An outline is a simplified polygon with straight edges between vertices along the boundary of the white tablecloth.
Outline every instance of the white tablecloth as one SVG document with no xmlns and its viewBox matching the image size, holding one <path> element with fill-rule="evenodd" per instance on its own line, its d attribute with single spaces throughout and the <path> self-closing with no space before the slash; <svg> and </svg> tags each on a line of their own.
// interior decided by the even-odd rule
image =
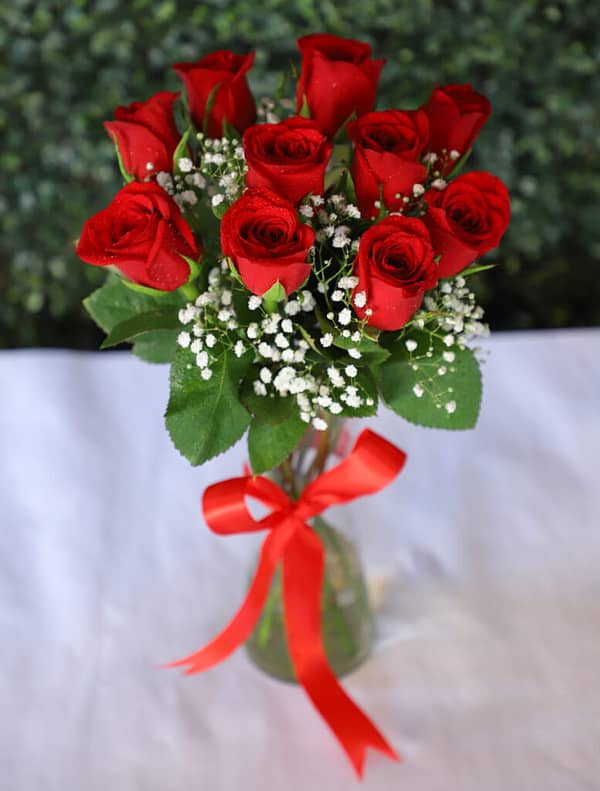
<svg viewBox="0 0 600 791">
<path fill-rule="evenodd" d="M 250 664 L 242 650 L 208 673 L 188 678 L 158 665 L 200 647 L 229 620 L 242 598 L 257 537 L 216 538 L 202 523 L 198 499 L 207 484 L 239 473 L 245 453 L 241 445 L 198 470 L 190 467 L 171 446 L 161 420 L 167 396 L 167 368 L 146 365 L 123 353 L 9 352 L 0 353 L 0 788 L 10 791 L 342 790 L 358 786 L 339 746 L 300 689 L 268 679 Z M 573 791 L 600 787 L 600 330 L 497 335 L 490 340 L 481 420 L 476 431 L 459 433 L 419 429 L 386 412 L 368 423 L 406 450 L 409 458 L 404 473 L 385 491 L 352 506 L 353 521 L 380 604 L 379 641 L 371 659 L 343 683 L 404 757 L 398 765 L 370 751 L 363 788 L 402 791 Z"/>
</svg>

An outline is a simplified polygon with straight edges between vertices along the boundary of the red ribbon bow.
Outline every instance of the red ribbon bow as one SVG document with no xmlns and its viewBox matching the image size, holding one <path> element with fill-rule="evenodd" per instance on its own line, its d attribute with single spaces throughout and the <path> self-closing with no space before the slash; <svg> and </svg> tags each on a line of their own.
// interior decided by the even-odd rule
<svg viewBox="0 0 600 791">
<path fill-rule="evenodd" d="M 380 490 L 390 483 L 402 469 L 406 458 L 404 453 L 379 435 L 367 429 L 360 434 L 350 455 L 342 462 L 307 485 L 299 499 L 294 501 L 272 481 L 266 478 L 246 476 L 230 479 L 210 486 L 203 495 L 203 511 L 208 526 L 219 535 L 262 530 L 269 530 L 262 546 L 258 566 L 244 602 L 228 626 L 209 644 L 197 652 L 168 666 L 187 666 L 186 673 L 191 674 L 205 670 L 223 660 L 249 638 L 259 618 L 268 595 L 273 574 L 279 562 L 283 563 L 283 598 L 288 647 L 297 678 L 345 750 L 358 775 L 362 777 L 367 746 L 377 749 L 397 761 L 399 757 L 372 722 L 343 690 L 328 664 L 321 638 L 321 596 L 324 568 L 324 551 L 318 536 L 305 522 L 328 508 Z M 246 495 L 253 497 L 272 509 L 270 514 L 258 521 L 251 517 L 245 502 Z"/>
</svg>

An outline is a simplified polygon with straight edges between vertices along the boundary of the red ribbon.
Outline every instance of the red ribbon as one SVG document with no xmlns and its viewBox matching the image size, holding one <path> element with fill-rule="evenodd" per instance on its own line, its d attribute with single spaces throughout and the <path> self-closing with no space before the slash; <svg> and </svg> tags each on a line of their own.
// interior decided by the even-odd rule
<svg viewBox="0 0 600 791">
<path fill-rule="evenodd" d="M 350 455 L 342 462 L 307 485 L 299 499 L 294 501 L 272 481 L 266 478 L 246 476 L 230 479 L 210 486 L 203 495 L 203 511 L 207 523 L 214 532 L 222 535 L 261 530 L 269 530 L 262 546 L 258 566 L 244 602 L 230 623 L 213 641 L 197 652 L 168 666 L 187 666 L 186 673 L 191 674 L 206 670 L 223 660 L 249 638 L 259 618 L 268 595 L 273 574 L 279 562 L 283 563 L 283 598 L 287 639 L 290 655 L 298 680 L 345 750 L 358 775 L 362 777 L 367 746 L 379 750 L 396 761 L 399 757 L 372 722 L 343 690 L 328 664 L 321 639 L 321 597 L 324 568 L 324 551 L 318 536 L 305 522 L 328 508 L 380 490 L 390 483 L 401 471 L 406 458 L 404 453 L 379 435 L 367 429 L 360 434 Z M 258 521 L 252 517 L 244 501 L 249 495 L 272 509 L 270 514 Z"/>
</svg>

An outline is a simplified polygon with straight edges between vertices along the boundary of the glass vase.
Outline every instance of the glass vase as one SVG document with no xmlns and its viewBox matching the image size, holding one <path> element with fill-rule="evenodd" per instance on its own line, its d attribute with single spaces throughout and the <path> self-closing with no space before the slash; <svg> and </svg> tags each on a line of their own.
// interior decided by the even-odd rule
<svg viewBox="0 0 600 791">
<path fill-rule="evenodd" d="M 343 530 L 333 526 L 323 517 L 315 517 L 309 523 L 320 539 L 324 549 L 325 562 L 321 606 L 321 628 L 323 644 L 331 669 L 339 677 L 353 670 L 368 657 L 374 637 L 374 624 L 359 556 L 356 547 Z M 267 600 L 261 616 L 246 645 L 247 654 L 257 666 L 270 675 L 286 681 L 295 681 L 295 674 L 287 647 L 280 566 L 273 579 Z M 343 420 L 330 419 L 327 430 L 322 432 L 309 429 L 300 445 L 284 463 L 269 475 L 293 497 L 297 498 L 308 483 L 323 472 L 329 459 L 343 449 L 344 441 Z"/>
</svg>

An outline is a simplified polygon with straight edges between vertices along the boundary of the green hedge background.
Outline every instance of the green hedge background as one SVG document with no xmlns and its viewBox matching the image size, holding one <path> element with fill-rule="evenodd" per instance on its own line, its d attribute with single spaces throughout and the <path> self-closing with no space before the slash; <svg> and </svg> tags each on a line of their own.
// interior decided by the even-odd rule
<svg viewBox="0 0 600 791">
<path fill-rule="evenodd" d="M 258 53 L 250 81 L 258 96 L 273 90 L 280 70 L 298 58 L 294 39 L 308 32 L 325 31 L 370 41 L 377 56 L 389 58 L 382 77 L 379 106 L 413 107 L 426 99 L 435 82 L 469 82 L 490 97 L 494 111 L 478 142 L 471 166 L 489 169 L 505 180 L 512 195 L 513 221 L 495 261 L 502 265 L 480 277 L 478 288 L 494 328 L 526 328 L 600 324 L 600 40 L 600 3 L 578 0 L 551 3 L 499 0 L 457 0 L 450 2 L 379 0 L 300 0 L 294 4 L 283 0 L 210 0 L 201 4 L 163 0 L 40 2 L 13 0 L 0 6 L 0 346 L 56 345 L 95 348 L 99 337 L 80 307 L 81 300 L 104 274 L 77 261 L 72 245 L 85 218 L 105 205 L 121 184 L 110 144 L 101 124 L 117 106 L 180 85 L 169 64 L 195 59 L 218 47 Z"/>
</svg>

